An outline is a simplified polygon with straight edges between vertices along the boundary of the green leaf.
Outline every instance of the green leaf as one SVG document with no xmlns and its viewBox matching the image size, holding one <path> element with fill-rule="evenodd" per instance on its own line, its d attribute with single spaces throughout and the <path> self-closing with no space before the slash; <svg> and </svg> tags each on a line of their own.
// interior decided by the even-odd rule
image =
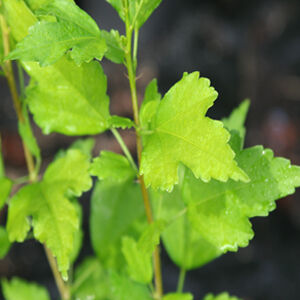
<svg viewBox="0 0 300 300">
<path fill-rule="evenodd" d="M 146 21 L 157 7 L 158 7 L 162 0 L 132 0 L 128 1 L 116 0 L 107 0 L 115 9 L 118 13 L 121 19 L 125 22 L 126 16 L 126 11 L 128 8 L 128 14 L 130 25 L 135 28 L 139 29 Z M 128 7 L 127 9 L 126 4 L 127 2 Z"/>
<path fill-rule="evenodd" d="M 109 128 L 109 100 L 106 91 L 107 86 L 106 77 L 99 63 L 93 62 L 88 64 L 84 63 L 79 68 L 72 60 L 67 57 L 63 57 L 54 65 L 42 68 L 36 63 L 23 62 L 23 66 L 27 73 L 33 78 L 31 87 L 27 89 L 27 102 L 37 124 L 42 128 L 43 132 L 47 134 L 54 131 L 68 135 L 74 135 L 97 134 L 102 132 Z M 15 40 L 20 41 L 28 34 L 28 28 L 38 22 L 36 18 L 24 3 L 23 1 L 11 0 L 4 3 L 6 18 L 11 28 L 11 33 Z"/>
<path fill-rule="evenodd" d="M 74 236 L 79 227 L 79 218 L 74 204 L 66 197 L 71 195 L 80 196 L 83 191 L 87 191 L 91 188 L 92 182 L 88 172 L 89 164 L 88 157 L 77 150 L 69 150 L 65 156 L 54 161 L 47 169 L 41 182 L 28 185 L 19 190 L 11 200 L 9 204 L 7 227 L 10 241 L 14 241 L 23 242 L 31 226 L 27 217 L 31 215 L 34 237 L 42 243 L 45 243 L 57 259 L 59 269 L 66 280 L 70 261 L 70 257 L 72 253 L 74 245 Z"/>
<path fill-rule="evenodd" d="M 196 268 L 210 261 L 228 251 L 237 251 L 238 247 L 246 247 L 253 235 L 249 218 L 257 216 L 267 216 L 269 212 L 275 209 L 275 200 L 279 199 L 293 193 L 296 187 L 300 186 L 300 166 L 291 166 L 288 160 L 281 158 L 274 158 L 271 150 L 258 146 L 243 150 L 237 156 L 237 162 L 247 173 L 252 182 L 248 183 L 238 182 L 231 180 L 225 183 L 214 180 L 207 183 L 195 178 L 187 169 L 185 175 L 181 177 L 182 182 L 171 194 L 165 193 L 153 193 L 153 202 L 156 217 L 167 220 L 170 224 L 163 233 L 163 241 L 168 253 L 175 263 L 186 270 Z"/>
<path fill-rule="evenodd" d="M 222 121 L 226 129 L 228 129 L 231 133 L 232 135 L 232 131 L 236 131 L 238 134 L 240 141 L 240 145 L 238 149 L 238 151 L 242 150 L 244 145 L 244 141 L 246 132 L 246 129 L 244 125 L 249 108 L 250 104 L 250 100 L 246 99 L 235 109 L 232 111 L 231 115 L 227 118 L 222 119 Z M 237 138 L 232 136 L 230 140 Z"/>
<path fill-rule="evenodd" d="M 38 12 L 47 15 L 52 15 L 57 18 L 57 22 L 52 22 L 46 21 L 38 22 L 29 30 L 29 34 L 25 39 L 18 43 L 15 49 L 8 55 L 7 59 L 18 59 L 24 61 L 35 61 L 39 62 L 41 66 L 51 65 L 60 59 L 68 50 L 72 49 L 70 55 L 79 66 L 83 62 L 90 62 L 93 58 L 102 59 L 107 49 L 105 39 L 101 37 L 100 31 L 97 25 L 93 19 L 73 2 L 66 0 L 53 0 Z"/>
<path fill-rule="evenodd" d="M 122 251 L 126 259 L 128 266 L 128 271 L 132 279 L 138 282 L 146 284 L 151 282 L 153 276 L 152 261 L 152 255 L 156 247 L 160 241 L 160 235 L 164 227 L 164 223 L 158 221 L 149 225 L 137 242 L 131 237 L 123 237 L 122 242 Z"/>
<path fill-rule="evenodd" d="M 171 293 L 166 295 L 165 295 L 162 300 L 192 300 L 194 299 L 192 294 L 188 293 Z"/>
<path fill-rule="evenodd" d="M 157 84 L 157 80 L 153 79 L 149 84 L 146 89 L 143 102 L 142 103 L 139 116 L 140 118 L 141 127 L 146 130 L 150 130 L 153 118 L 155 115 L 161 99 L 161 95 L 159 94 Z"/>
<path fill-rule="evenodd" d="M 135 127 L 135 125 L 133 121 L 131 119 L 123 117 L 117 116 L 112 116 L 110 120 L 110 127 L 113 128 L 120 128 L 125 129 Z"/>
<path fill-rule="evenodd" d="M 72 286 L 72 295 L 78 300 L 86 300 L 90 299 L 99 300 L 106 300 L 110 295 L 110 286 L 109 277 L 107 273 L 97 258 L 92 257 L 88 257 L 77 267 L 75 271 L 74 282 Z"/>
<path fill-rule="evenodd" d="M 125 38 L 124 36 L 120 36 L 119 32 L 116 30 L 111 30 L 110 32 L 103 30 L 101 32 L 102 37 L 106 40 L 105 41 L 107 46 L 107 50 L 105 54 L 105 57 L 115 63 L 122 64 L 125 60 L 125 53 L 124 49 L 123 42 Z"/>
<path fill-rule="evenodd" d="M 267 216 L 269 212 L 275 209 L 275 200 L 279 199 L 295 192 L 295 187 L 300 186 L 300 167 L 291 165 L 289 161 L 283 158 L 274 158 L 272 150 L 267 149 L 265 150 L 261 147 L 257 146 L 243 150 L 237 157 L 238 164 L 247 172 L 251 180 L 249 184 L 238 182 L 230 181 L 225 184 L 220 182 L 214 181 L 207 184 L 195 180 L 191 174 L 187 174 L 184 188 L 185 192 L 185 201 L 190 207 L 190 217 L 202 237 L 214 245 L 223 252 L 232 251 L 237 251 L 237 247 L 244 247 L 248 245 L 249 241 L 253 236 L 250 223 L 248 218 L 259 216 Z"/>
<path fill-rule="evenodd" d="M 127 158 L 122 155 L 107 151 L 101 151 L 100 156 L 94 159 L 90 169 L 90 174 L 96 176 L 101 180 L 106 180 L 120 182 L 131 180 L 136 177 L 136 173 L 127 159 Z"/>
<path fill-rule="evenodd" d="M 0 227 L 0 259 L 3 259 L 5 257 L 9 250 L 11 245 L 10 241 L 9 241 L 7 232 L 5 228 L 1 226 Z"/>
<path fill-rule="evenodd" d="M 143 25 L 153 12 L 160 4 L 162 0 L 136 0 L 135 3 L 136 6 L 135 13 L 133 20 L 136 20 L 136 23 L 133 25 L 137 27 L 138 30 L 142 25 Z"/>
<path fill-rule="evenodd" d="M 150 292 L 146 286 L 130 280 L 130 279 L 122 275 L 119 275 L 115 273 L 114 272 L 111 276 L 111 284 L 113 299 L 116 300 L 142 300 L 140 299 L 147 300 L 154 300 L 151 296 Z"/>
<path fill-rule="evenodd" d="M 25 68 L 32 77 L 36 80 L 36 84 L 33 82 L 27 90 L 27 102 L 36 122 L 42 129 L 45 134 L 53 132 L 57 132 L 69 135 L 75 135 L 96 134 L 104 131 L 109 128 L 109 99 L 106 93 L 106 77 L 100 65 L 96 62 L 92 62 L 88 64 L 82 64 L 80 68 L 67 58 L 63 58 L 53 66 L 41 68 L 34 64 L 26 64 Z M 58 85 L 61 89 L 56 89 Z"/>
<path fill-rule="evenodd" d="M 171 191 L 174 185 L 178 183 L 178 164 L 182 163 L 191 169 L 196 178 L 200 178 L 207 182 L 212 178 L 222 181 L 226 181 L 230 178 L 237 180 L 247 181 L 249 180 L 245 172 L 240 169 L 234 159 L 235 154 L 227 143 L 230 137 L 229 133 L 224 129 L 222 123 L 211 119 L 205 116 L 208 108 L 212 106 L 214 101 L 217 97 L 217 92 L 210 85 L 210 81 L 205 78 L 199 78 L 199 73 L 195 72 L 191 74 L 185 74 L 181 80 L 171 88 L 160 103 L 158 107 L 152 127 L 153 133 L 147 136 L 142 154 L 140 173 L 144 175 L 146 185 L 155 189 L 159 188 L 163 190 Z"/>
<path fill-rule="evenodd" d="M 79 221 L 79 229 L 75 232 L 74 239 L 73 247 L 72 251 L 70 255 L 70 261 L 72 265 L 75 262 L 79 255 L 80 251 L 82 247 L 83 240 L 84 234 L 82 227 L 82 209 L 80 205 L 77 200 L 78 199 L 73 199 L 72 202 L 73 206 L 74 205 Z"/>
<path fill-rule="evenodd" d="M 13 278 L 10 282 L 6 280 L 2 280 L 2 289 L 6 300 L 50 300 L 49 294 L 45 288 L 35 283 L 30 283 L 18 278 Z"/>
<path fill-rule="evenodd" d="M 168 254 L 175 264 L 176 264 L 181 268 L 188 270 L 196 268 L 210 261 L 219 256 L 222 253 L 219 251 L 199 235 L 198 231 L 190 224 L 186 214 L 186 206 L 183 201 L 181 187 L 176 186 L 172 192 L 173 193 L 161 192 L 151 192 L 152 203 L 156 219 L 163 219 L 169 222 L 169 224 L 162 234 L 162 238 L 164 246 Z"/>
<path fill-rule="evenodd" d="M 70 147 L 70 149 L 75 149 L 79 150 L 88 157 L 90 158 L 92 156 L 92 152 L 95 145 L 95 139 L 93 138 L 87 138 L 85 139 L 77 139 Z"/>
<path fill-rule="evenodd" d="M 139 185 L 130 181 L 119 183 L 108 181 L 102 181 L 97 183 L 92 196 L 91 209 L 90 226 L 92 245 L 95 252 L 102 262 L 107 266 L 117 269 L 125 264 L 121 251 L 121 240 L 123 235 L 130 235 L 136 239 L 145 226 L 145 215 L 141 191 Z"/>
<path fill-rule="evenodd" d="M 0 210 L 5 205 L 7 198 L 8 198 L 11 191 L 12 185 L 12 181 L 5 177 L 1 177 L 3 178 L 0 178 Z"/>
<path fill-rule="evenodd" d="M 226 292 L 225 292 L 220 294 L 216 296 L 215 296 L 212 294 L 207 294 L 203 300 L 242 300 L 236 297 L 232 296 L 231 296 Z"/>
</svg>

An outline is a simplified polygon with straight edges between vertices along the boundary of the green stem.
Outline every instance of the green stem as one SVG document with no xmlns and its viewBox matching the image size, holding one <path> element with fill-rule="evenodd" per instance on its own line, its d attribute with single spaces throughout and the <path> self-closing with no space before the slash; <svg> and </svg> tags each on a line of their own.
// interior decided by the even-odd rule
<svg viewBox="0 0 300 300">
<path fill-rule="evenodd" d="M 139 31 L 140 30 L 136 29 L 134 31 L 134 42 L 133 57 L 134 70 L 138 69 L 137 68 L 137 60 L 138 44 Z"/>
<path fill-rule="evenodd" d="M 20 62 L 18 61 L 17 60 L 18 75 L 20 91 L 20 95 L 21 99 L 24 99 L 25 95 L 25 86 L 23 70 Z"/>
<path fill-rule="evenodd" d="M 114 128 L 111 128 L 111 131 L 118 142 L 122 150 L 126 156 L 131 165 L 134 169 L 137 173 L 138 171 L 138 169 L 134 161 L 128 148 L 122 138 L 118 131 Z"/>
<path fill-rule="evenodd" d="M 186 274 L 186 270 L 182 268 L 181 267 L 180 271 L 177 287 L 177 293 L 182 293 L 183 291 L 184 283 Z"/>
<path fill-rule="evenodd" d="M 126 19 L 125 21 L 126 25 L 126 29 L 127 45 L 125 58 L 126 60 L 126 66 L 128 71 L 128 75 L 131 93 L 133 113 L 136 126 L 136 140 L 138 161 L 140 165 L 141 160 L 142 148 L 142 141 L 140 133 L 140 128 L 138 102 L 137 96 L 136 81 L 136 72 L 132 56 L 132 40 L 133 29 L 129 22 L 128 11 L 128 0 L 124 0 L 126 5 L 125 10 Z M 155 299 L 159 300 L 162 299 L 163 293 L 163 287 L 161 267 L 160 252 L 159 245 L 155 249 L 153 256 L 154 273 L 155 285 Z M 153 223 L 153 216 L 148 192 L 145 184 L 143 175 L 139 175 L 139 180 L 141 188 L 147 220 L 149 224 Z M 135 38 L 135 42 L 134 51 L 136 51 L 133 56 L 137 56 L 138 35 L 136 31 Z"/>
</svg>

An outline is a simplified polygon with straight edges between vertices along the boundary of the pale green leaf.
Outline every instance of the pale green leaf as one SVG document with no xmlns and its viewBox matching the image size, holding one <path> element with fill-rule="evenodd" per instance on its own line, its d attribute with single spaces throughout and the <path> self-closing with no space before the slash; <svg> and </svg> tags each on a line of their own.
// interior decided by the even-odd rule
<svg viewBox="0 0 300 300">
<path fill-rule="evenodd" d="M 113 298 L 111 299 L 116 300 L 153 300 L 153 299 L 150 292 L 146 286 L 130 280 L 130 279 L 122 275 L 119 275 L 115 273 L 114 272 L 111 276 L 111 285 Z"/>
<path fill-rule="evenodd" d="M 8 238 L 8 234 L 5 228 L 1 226 L 0 227 L 0 259 L 3 259 L 6 255 L 8 252 L 10 248 L 11 244 Z"/>
<path fill-rule="evenodd" d="M 202 300 L 240 300 L 242 299 L 232 296 L 231 296 L 226 292 L 224 292 L 220 294 L 215 296 L 212 294 L 210 294 L 206 295 L 204 299 Z"/>
<path fill-rule="evenodd" d="M 110 127 L 113 128 L 120 128 L 124 129 L 131 128 L 135 126 L 134 122 L 130 119 L 128 118 L 117 116 L 112 116 L 110 120 Z"/>
<path fill-rule="evenodd" d="M 166 295 L 165 295 L 162 300 L 192 300 L 194 299 L 192 294 L 186 293 L 171 293 Z"/>
<path fill-rule="evenodd" d="M 126 259 L 128 267 L 128 271 L 131 278 L 136 281 L 142 283 L 146 284 L 151 282 L 153 276 L 152 261 L 152 255 L 156 247 L 160 241 L 160 235 L 164 227 L 164 223 L 158 221 L 148 226 L 141 236 L 137 243 L 132 237 L 123 237 L 122 242 L 122 251 Z"/>
<path fill-rule="evenodd" d="M 91 188 L 92 184 L 92 180 L 89 175 L 89 169 L 90 165 L 88 156 L 83 153 L 79 150 L 73 149 L 69 149 L 64 157 L 57 159 L 51 164 L 50 164 L 45 173 L 43 181 L 49 184 L 55 185 L 56 183 L 63 184 L 71 191 L 74 196 L 81 196 L 83 191 L 87 191 Z"/>
<path fill-rule="evenodd" d="M 2 289 L 6 300 L 50 300 L 49 294 L 45 288 L 35 283 L 27 282 L 24 280 L 15 277 L 11 281 L 3 280 L 2 281 Z"/>
<path fill-rule="evenodd" d="M 151 127 L 152 120 L 155 115 L 161 99 L 161 95 L 159 94 L 157 84 L 157 80 L 153 79 L 149 84 L 146 89 L 143 102 L 142 103 L 139 116 L 142 129 L 149 130 Z"/>
<path fill-rule="evenodd" d="M 57 132 L 69 135 L 97 134 L 102 132 L 109 128 L 109 99 L 106 93 L 106 77 L 100 65 L 96 62 L 92 62 L 88 64 L 82 64 L 81 67 L 76 66 L 72 61 L 65 57 L 52 66 L 42 68 L 34 64 L 25 63 L 25 69 L 37 82 L 35 85 L 34 81 L 27 90 L 27 102 L 36 122 L 42 129 L 45 134 L 52 132 Z"/>
<path fill-rule="evenodd" d="M 74 282 L 72 286 L 72 295 L 74 295 L 76 300 L 86 300 L 90 299 L 97 300 L 105 300 L 109 298 L 111 289 L 109 281 L 109 276 L 97 258 L 92 257 L 88 257 L 77 267 L 75 271 Z"/>
<path fill-rule="evenodd" d="M 11 191 L 12 185 L 13 185 L 11 180 L 5 177 L 1 177 L 3 178 L 0 178 L 0 210 L 4 206 L 9 195 Z"/>
<path fill-rule="evenodd" d="M 111 30 L 110 32 L 103 30 L 101 32 L 102 37 L 106 40 L 105 41 L 107 46 L 107 50 L 105 54 L 105 57 L 115 63 L 121 64 L 124 63 L 125 59 L 125 53 L 124 49 L 123 42 L 125 38 L 124 36 L 120 36 L 119 32 L 116 30 Z"/>
<path fill-rule="evenodd" d="M 28 63 L 23 62 L 23 66 L 27 73 L 34 79 L 31 85 L 31 88 L 27 89 L 27 100 L 30 109 L 34 116 L 34 119 L 46 134 L 54 131 L 69 135 L 74 135 L 97 134 L 106 130 L 109 126 L 109 100 L 106 94 L 106 78 L 99 63 L 93 62 L 88 64 L 84 63 L 79 67 L 71 60 L 67 57 L 63 57 L 54 65 L 42 68 L 36 63 Z M 22 40 L 28 33 L 28 29 L 37 22 L 36 18 L 24 3 L 23 1 L 13 0 L 3 2 L 7 20 L 11 28 L 12 35 L 16 41 Z"/>
<path fill-rule="evenodd" d="M 113 7 L 118 13 L 121 19 L 125 22 L 125 16 L 124 7 L 123 5 L 124 1 L 122 0 L 105 0 L 109 3 L 113 6 Z"/>
<path fill-rule="evenodd" d="M 95 252 L 102 262 L 107 266 L 117 268 L 124 265 L 124 260 L 121 251 L 121 242 L 122 236 L 128 235 L 137 238 L 145 226 L 145 215 L 140 186 L 130 181 L 121 183 L 106 181 L 102 181 L 97 183 L 92 196 L 90 226 L 92 245 Z"/>
<path fill-rule="evenodd" d="M 35 61 L 39 62 L 41 66 L 46 66 L 54 63 L 60 59 L 67 51 L 71 49 L 71 56 L 77 64 L 90 61 L 94 58 L 101 60 L 107 49 L 105 41 L 101 36 L 98 26 L 90 16 L 82 10 L 73 2 L 66 0 L 55 0 L 50 2 L 38 12 L 48 15 L 52 15 L 57 18 L 57 22 L 50 22 L 46 21 L 38 22 L 29 30 L 29 34 L 25 39 L 18 43 L 15 49 L 8 55 L 8 59 L 19 59 L 23 61 Z"/>
<path fill-rule="evenodd" d="M 250 104 L 250 100 L 246 99 L 235 109 L 232 111 L 231 115 L 227 118 L 222 119 L 222 121 L 226 129 L 227 129 L 231 132 L 231 136 L 232 135 L 232 131 L 237 131 L 240 141 L 240 145 L 238 149 L 238 151 L 242 150 L 243 148 L 246 131 L 246 129 L 244 125 L 246 119 Z M 237 137 L 233 136 L 231 138 L 231 143 L 233 143 L 232 139 L 237 139 L 235 138 Z"/>
<path fill-rule="evenodd" d="M 240 169 L 234 159 L 235 154 L 228 144 L 230 136 L 228 132 L 224 129 L 222 123 L 211 119 L 205 116 L 208 109 L 212 106 L 214 101 L 217 97 L 217 92 L 210 85 L 210 81 L 205 78 L 199 78 L 199 73 L 195 72 L 191 74 L 185 74 L 182 79 L 170 89 L 158 106 L 156 114 L 154 118 L 152 128 L 153 133 L 147 136 L 141 162 L 140 173 L 144 175 L 146 185 L 155 188 L 171 191 L 174 185 L 178 183 L 178 164 L 182 163 L 192 170 L 196 178 L 200 178 L 207 182 L 212 178 L 222 181 L 226 181 L 230 178 L 237 180 L 247 181 L 249 180 L 244 171 Z"/>
<path fill-rule="evenodd" d="M 2 30 L 0 27 L 0 64 L 1 66 L 4 57 L 4 53 L 3 42 L 2 43 L 3 39 L 2 34 Z"/>
<path fill-rule="evenodd" d="M 32 216 L 32 222 L 34 237 L 42 243 L 45 243 L 57 259 L 59 268 L 64 278 L 67 278 L 67 274 L 74 245 L 74 236 L 79 227 L 79 218 L 74 205 L 66 196 L 68 194 L 79 196 L 85 191 L 89 190 L 92 183 L 88 172 L 89 164 L 87 156 L 78 151 L 72 149 L 67 152 L 66 156 L 56 160 L 50 165 L 46 171 L 42 181 L 34 184 L 28 185 L 19 190 L 11 200 L 9 204 L 7 227 L 10 241 L 14 241 L 23 242 L 31 226 L 27 216 Z"/>
<path fill-rule="evenodd" d="M 101 151 L 100 156 L 94 159 L 91 165 L 90 174 L 96 176 L 101 180 L 107 180 L 119 182 L 127 181 L 136 177 L 136 173 L 129 162 L 127 158 L 122 155 L 107 151 Z"/>
</svg>

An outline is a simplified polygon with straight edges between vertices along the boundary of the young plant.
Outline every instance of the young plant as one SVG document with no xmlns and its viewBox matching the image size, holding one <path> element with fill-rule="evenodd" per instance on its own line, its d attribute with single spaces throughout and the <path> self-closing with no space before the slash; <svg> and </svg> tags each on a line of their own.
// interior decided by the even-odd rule
<svg viewBox="0 0 300 300">
<path fill-rule="evenodd" d="M 10 196 L 11 187 L 23 181 L 8 179 L 5 175 L 2 159 L 0 159 L 0 206 L 9 205 L 6 228 L 0 227 L 0 256 L 4 257 L 12 243 L 26 240 L 31 229 L 35 239 L 43 244 L 62 299 L 131 300 L 193 300 L 193 295 L 183 292 L 185 272 L 200 267 L 228 251 L 237 251 L 239 247 L 246 247 L 254 235 L 249 218 L 266 215 L 275 208 L 275 200 L 293 193 L 300 184 L 300 168 L 283 158 L 275 158 L 272 151 L 259 146 L 244 148 L 245 129 L 244 124 L 250 101 L 245 101 L 227 118 L 217 122 L 205 115 L 219 95 L 206 79 L 197 72 L 186 74 L 163 97 L 159 94 L 156 80 L 149 82 L 142 104 L 138 107 L 136 82 L 138 39 L 140 29 L 162 0 L 107 0 L 115 9 L 125 24 L 126 36 L 115 30 L 100 30 L 94 20 L 71 0 L 1 0 L 0 13 L 1 29 L 0 58 L 2 73 L 7 79 L 18 118 L 19 132 L 22 139 L 29 173 L 24 183 L 14 195 Z M 45 135 L 54 132 L 72 136 L 95 135 L 110 130 L 119 143 L 124 155 L 103 151 L 95 158 L 91 158 L 93 139 L 78 140 L 68 150 L 60 151 L 43 175 L 40 174 L 41 153 L 30 126 L 29 111 Z M 123 64 L 127 70 L 132 100 L 133 120 L 110 114 L 106 77 L 99 62 L 104 57 L 115 63 Z M 90 233 L 95 256 L 86 258 L 75 270 L 73 279 L 69 275 L 80 250 L 82 240 L 81 209 L 76 198 L 92 188 L 92 175 L 98 178 L 91 200 Z M 44 287 L 15 278 L 10 281 L 1 280 L 5 300 L 45 300 L 50 298 Z M 174 293 L 164 294 L 160 258 L 160 240 L 173 262 L 181 269 L 178 285 Z M 135 161 L 118 131 L 133 128 L 136 133 L 137 157 Z M 204 300 L 233 300 L 238 298 L 223 293 L 216 296 L 209 294 Z M 11 60 L 17 60 L 20 87 L 17 88 Z M 23 76 L 23 68 L 31 79 L 25 91 Z"/>
</svg>

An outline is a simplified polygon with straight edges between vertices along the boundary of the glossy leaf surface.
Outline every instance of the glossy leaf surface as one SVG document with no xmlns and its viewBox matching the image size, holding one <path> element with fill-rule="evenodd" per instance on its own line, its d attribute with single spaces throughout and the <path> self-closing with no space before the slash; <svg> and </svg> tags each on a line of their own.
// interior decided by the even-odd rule
<svg viewBox="0 0 300 300">
<path fill-rule="evenodd" d="M 99 29 L 97 25 L 91 17 L 77 6 L 73 1 L 63 0 L 55 0 L 50 2 L 39 11 L 40 14 L 51 15 L 57 17 L 57 22 L 42 21 L 35 24 L 29 31 L 29 35 L 17 45 L 16 49 L 9 54 L 8 59 L 18 59 L 24 61 L 35 61 L 39 62 L 41 66 L 46 66 L 54 63 L 60 59 L 68 50 L 72 49 L 70 54 L 77 64 L 90 61 L 94 58 L 101 60 L 107 49 L 105 41 L 102 37 Z"/>
<path fill-rule="evenodd" d="M 226 181 L 230 178 L 237 180 L 248 181 L 248 177 L 238 166 L 234 159 L 235 154 L 228 144 L 230 136 L 228 132 L 224 129 L 222 123 L 211 119 L 205 116 L 208 108 L 212 106 L 217 96 L 217 92 L 210 85 L 210 81 L 205 78 L 199 78 L 199 72 L 189 74 L 185 74 L 182 79 L 169 90 L 160 103 L 153 121 L 151 129 L 153 133 L 148 135 L 142 155 L 140 173 L 144 175 L 146 185 L 155 188 L 171 191 L 174 185 L 178 183 L 178 167 L 181 162 L 192 170 L 195 177 L 200 178 L 206 182 L 213 178 L 217 179 L 221 181 Z"/>
</svg>

